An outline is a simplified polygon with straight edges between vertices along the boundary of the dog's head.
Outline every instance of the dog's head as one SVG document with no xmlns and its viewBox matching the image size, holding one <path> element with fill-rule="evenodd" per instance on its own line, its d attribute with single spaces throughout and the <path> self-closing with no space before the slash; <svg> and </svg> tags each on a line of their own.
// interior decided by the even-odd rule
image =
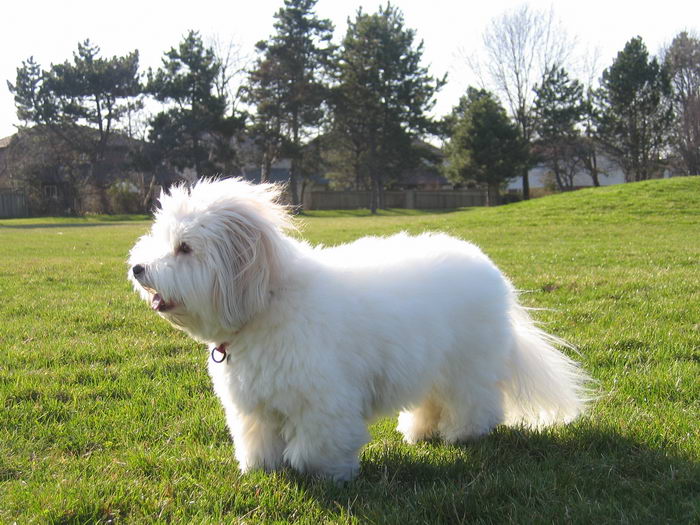
<svg viewBox="0 0 700 525">
<path fill-rule="evenodd" d="M 292 226 L 285 206 L 278 203 L 280 188 L 274 185 L 254 185 L 239 179 L 220 180 L 204 180 L 189 188 L 183 185 L 173 187 L 169 193 L 162 193 L 151 231 L 139 239 L 131 251 L 129 259 L 129 278 L 138 292 L 162 316 L 197 339 L 211 343 L 238 329 L 268 304 L 271 288 L 279 274 L 284 229 Z"/>
</svg>

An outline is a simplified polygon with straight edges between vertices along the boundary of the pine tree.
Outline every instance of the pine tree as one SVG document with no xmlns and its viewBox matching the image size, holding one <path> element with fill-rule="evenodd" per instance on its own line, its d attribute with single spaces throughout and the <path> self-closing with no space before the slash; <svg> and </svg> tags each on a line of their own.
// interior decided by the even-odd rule
<svg viewBox="0 0 700 525">
<path fill-rule="evenodd" d="M 100 57 L 100 48 L 87 40 L 79 44 L 72 60 L 53 65 L 45 71 L 31 58 L 21 64 L 14 84 L 8 82 L 8 87 L 14 96 L 18 118 L 28 126 L 39 126 L 43 131 L 52 135 L 52 139 L 48 142 L 56 145 L 56 151 L 60 151 L 61 162 L 66 162 L 66 151 L 72 151 L 75 161 L 63 167 L 63 172 L 75 172 L 74 185 L 91 186 L 97 191 L 104 209 L 108 209 L 106 191 L 113 177 L 113 166 L 104 166 L 105 156 L 111 139 L 133 100 L 141 93 L 139 77 L 139 56 L 137 50 L 126 55 L 107 58 Z M 84 188 L 73 188 L 76 194 Z"/>
<path fill-rule="evenodd" d="M 536 97 L 534 103 L 536 146 L 539 159 L 554 173 L 557 185 L 560 190 L 573 190 L 573 178 L 581 162 L 581 155 L 584 154 L 579 125 L 583 121 L 586 111 L 586 106 L 583 96 L 583 87 L 579 81 L 570 79 L 566 70 L 555 66 L 549 69 L 541 83 L 534 88 Z"/>
<path fill-rule="evenodd" d="M 612 65 L 602 73 L 601 86 L 596 92 L 597 116 L 596 132 L 598 137 L 623 170 L 627 181 L 646 180 L 658 174 L 662 168 L 662 155 L 669 141 L 669 131 L 674 117 L 670 103 L 671 87 L 668 74 L 655 58 L 651 58 L 640 36 L 629 41 L 615 59 Z"/>
<path fill-rule="evenodd" d="M 70 128 L 91 127 L 99 132 L 96 144 L 78 146 L 98 156 L 104 155 L 104 146 L 115 126 L 127 111 L 128 101 L 140 93 L 138 66 L 138 52 L 136 51 L 122 57 L 101 58 L 99 47 L 87 40 L 79 44 L 72 61 L 52 65 L 50 69 L 45 71 L 31 58 L 23 62 L 21 67 L 17 69 L 17 77 L 15 85 L 8 82 L 8 87 L 15 97 L 18 117 L 28 125 L 38 124 L 55 127 L 57 132 L 70 133 Z"/>
<path fill-rule="evenodd" d="M 247 88 L 247 101 L 257 109 L 253 129 L 263 149 L 263 163 L 262 178 L 267 177 L 271 165 L 282 151 L 291 159 L 290 188 L 293 204 L 299 205 L 298 183 L 302 176 L 301 169 L 304 144 L 319 128 L 324 115 L 324 105 L 328 97 L 328 75 L 335 49 L 331 42 L 333 27 L 329 20 L 318 18 L 313 11 L 318 0 L 284 0 L 284 6 L 275 15 L 274 33 L 268 40 L 257 43 L 259 56 L 255 68 L 251 72 Z"/>
<path fill-rule="evenodd" d="M 242 115 L 226 114 L 227 102 L 224 94 L 219 94 L 216 86 L 220 65 L 212 49 L 205 46 L 199 33 L 191 30 L 178 46 L 165 53 L 162 67 L 155 72 L 149 71 L 147 90 L 157 100 L 169 106 L 152 118 L 150 137 L 161 157 L 179 169 L 193 168 L 197 178 L 207 175 L 213 175 L 222 171 L 216 161 L 228 159 L 230 151 L 217 151 L 217 146 L 223 142 L 214 140 L 214 135 L 221 135 L 229 139 L 243 127 Z"/>
<path fill-rule="evenodd" d="M 282 101 L 284 76 L 279 69 L 280 64 L 270 58 L 259 57 L 255 67 L 249 74 L 248 84 L 244 86 L 244 100 L 255 107 L 255 111 L 249 131 L 261 153 L 260 158 L 260 183 L 269 181 L 273 164 L 280 159 L 286 144 L 286 137 L 283 131 L 287 119 Z"/>
<path fill-rule="evenodd" d="M 422 65 L 423 43 L 415 43 L 415 31 L 405 27 L 402 12 L 388 3 L 374 14 L 366 14 L 359 10 L 354 21 L 349 21 L 347 33 L 343 41 L 339 59 L 337 84 L 333 103 L 335 136 L 355 174 L 356 186 L 368 180 L 372 189 L 371 212 L 384 205 L 381 201 L 385 184 L 404 169 L 415 166 L 420 160 L 413 145 L 416 138 L 437 129 L 437 124 L 427 115 L 435 102 L 434 96 L 446 81 L 433 78 Z"/>
<path fill-rule="evenodd" d="M 45 106 L 51 102 L 44 86 L 44 73 L 39 64 L 35 62 L 34 57 L 29 57 L 26 61 L 22 61 L 22 65 L 17 70 L 15 83 L 7 82 L 8 89 L 14 96 L 15 105 L 18 119 L 23 122 L 25 126 L 29 126 L 33 124 L 42 124 L 49 120 L 46 114 L 48 108 Z"/>
<path fill-rule="evenodd" d="M 490 92 L 470 87 L 453 112 L 450 118 L 451 136 L 445 148 L 446 156 L 445 168 L 447 176 L 456 183 L 474 182 L 488 186 L 489 205 L 499 204 L 500 187 L 509 180 L 519 175 L 521 168 L 528 160 L 529 155 L 528 148 L 517 126 L 509 120 L 505 110 Z"/>
</svg>

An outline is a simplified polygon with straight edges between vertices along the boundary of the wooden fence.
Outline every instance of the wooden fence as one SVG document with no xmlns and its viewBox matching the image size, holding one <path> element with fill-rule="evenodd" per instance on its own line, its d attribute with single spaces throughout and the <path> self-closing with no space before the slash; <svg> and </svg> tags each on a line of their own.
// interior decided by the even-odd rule
<svg viewBox="0 0 700 525">
<path fill-rule="evenodd" d="M 0 192 L 0 218 L 8 218 L 27 217 L 29 213 L 26 197 L 22 192 Z"/>
<path fill-rule="evenodd" d="M 427 191 L 405 190 L 407 191 L 386 191 L 384 195 L 386 208 L 431 209 L 446 209 L 487 205 L 487 196 L 485 191 L 477 190 L 461 190 Z M 306 193 L 304 201 L 304 209 L 311 210 L 322 210 L 370 208 L 371 193 L 367 191 L 312 191 Z"/>
</svg>

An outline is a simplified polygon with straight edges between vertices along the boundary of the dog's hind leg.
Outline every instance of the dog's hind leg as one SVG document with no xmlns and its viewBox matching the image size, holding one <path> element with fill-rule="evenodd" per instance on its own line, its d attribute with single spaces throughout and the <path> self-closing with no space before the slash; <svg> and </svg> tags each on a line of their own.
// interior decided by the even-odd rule
<svg viewBox="0 0 700 525">
<path fill-rule="evenodd" d="M 405 441 L 410 444 L 414 444 L 419 441 L 428 439 L 436 434 L 442 411 L 442 407 L 438 404 L 433 395 L 430 395 L 417 406 L 409 410 L 402 411 L 399 415 L 397 429 L 403 436 Z"/>
<path fill-rule="evenodd" d="M 453 443 L 477 438 L 488 434 L 498 425 L 505 421 L 505 404 L 502 383 L 507 373 L 509 351 L 512 346 L 512 338 L 509 320 L 496 313 L 484 311 L 484 318 L 480 325 L 473 326 L 458 339 L 458 345 L 449 366 L 445 368 L 441 388 L 437 391 L 438 401 L 443 408 L 438 426 L 439 433 L 444 440 Z"/>
<path fill-rule="evenodd" d="M 496 382 L 489 383 L 485 382 L 481 384 L 472 383 L 456 390 L 445 403 L 438 426 L 439 432 L 445 441 L 452 443 L 465 441 L 483 436 L 491 432 L 496 426 L 504 422 L 503 395 Z"/>
<path fill-rule="evenodd" d="M 335 417 L 320 410 L 318 413 L 311 413 L 302 416 L 302 420 L 289 423 L 289 432 L 292 436 L 283 455 L 290 465 L 298 471 L 331 479 L 337 482 L 352 481 L 359 473 L 360 464 L 358 456 L 359 450 L 369 439 L 365 421 L 361 416 L 353 417 L 347 414 L 339 414 Z"/>
</svg>

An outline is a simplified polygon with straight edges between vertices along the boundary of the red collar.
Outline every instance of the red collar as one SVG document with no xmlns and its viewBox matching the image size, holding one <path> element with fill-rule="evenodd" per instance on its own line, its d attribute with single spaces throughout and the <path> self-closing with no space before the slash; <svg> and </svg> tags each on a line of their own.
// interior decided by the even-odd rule
<svg viewBox="0 0 700 525">
<path fill-rule="evenodd" d="M 226 348 L 229 343 L 223 343 L 218 346 L 213 347 L 211 351 L 211 356 L 212 360 L 216 363 L 220 363 L 226 360 L 227 354 Z M 221 355 L 220 359 L 217 359 L 216 354 L 217 353 Z"/>
</svg>

